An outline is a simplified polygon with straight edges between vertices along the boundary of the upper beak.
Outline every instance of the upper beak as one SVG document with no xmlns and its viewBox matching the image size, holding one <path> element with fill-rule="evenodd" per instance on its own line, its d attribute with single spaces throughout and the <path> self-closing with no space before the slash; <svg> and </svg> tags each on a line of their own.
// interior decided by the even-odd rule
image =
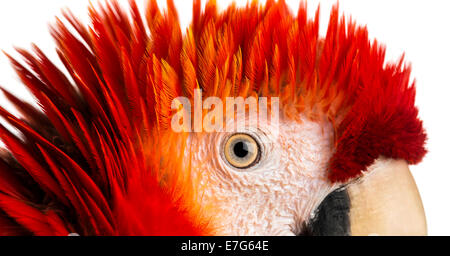
<svg viewBox="0 0 450 256">
<path fill-rule="evenodd" d="M 304 234 L 319 235 L 342 235 L 365 236 L 369 235 L 392 236 L 418 236 L 427 235 L 427 225 L 423 205 L 416 184 L 405 160 L 379 159 L 369 168 L 364 176 L 342 189 L 335 191 L 324 200 L 317 210 L 313 219 L 308 225 Z"/>
<path fill-rule="evenodd" d="M 350 185 L 347 189 L 351 205 L 349 214 L 351 235 L 385 235 L 391 236 L 419 235 L 417 236 L 427 235 L 427 227 L 425 214 L 420 195 L 413 177 L 408 167 L 408 164 L 403 160 L 381 159 L 369 168 L 368 174 L 359 181 Z"/>
</svg>

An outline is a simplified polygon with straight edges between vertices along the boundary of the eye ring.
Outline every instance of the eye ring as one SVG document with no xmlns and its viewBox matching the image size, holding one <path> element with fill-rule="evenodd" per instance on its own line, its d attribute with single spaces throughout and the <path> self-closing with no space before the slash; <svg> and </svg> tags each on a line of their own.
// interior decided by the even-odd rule
<svg viewBox="0 0 450 256">
<path fill-rule="evenodd" d="M 258 143 L 253 137 L 247 134 L 243 134 L 235 134 L 229 137 L 226 142 L 224 146 L 224 155 L 227 162 L 234 167 L 240 169 L 246 169 L 251 167 L 258 163 L 260 159 L 261 151 L 260 145 Z"/>
</svg>

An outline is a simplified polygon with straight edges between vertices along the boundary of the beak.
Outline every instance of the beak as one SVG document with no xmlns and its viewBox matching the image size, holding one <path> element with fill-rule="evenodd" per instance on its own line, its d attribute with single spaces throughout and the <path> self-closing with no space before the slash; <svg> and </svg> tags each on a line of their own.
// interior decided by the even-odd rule
<svg viewBox="0 0 450 256">
<path fill-rule="evenodd" d="M 388 236 L 418 236 L 427 235 L 427 225 L 423 205 L 416 184 L 405 160 L 379 159 L 371 166 L 363 177 L 341 189 L 330 194 L 319 206 L 313 219 L 307 226 L 307 235 L 342 235 L 365 236 L 371 235 Z"/>
<path fill-rule="evenodd" d="M 422 202 L 416 184 L 405 160 L 397 160 L 387 159 L 385 160 L 378 160 L 371 168 L 368 175 L 355 184 L 350 185 L 347 189 L 351 204 L 349 218 L 350 216 L 351 231 L 352 235 L 393 235 L 397 236 L 414 235 L 427 235 L 427 227 L 425 214 Z"/>
</svg>

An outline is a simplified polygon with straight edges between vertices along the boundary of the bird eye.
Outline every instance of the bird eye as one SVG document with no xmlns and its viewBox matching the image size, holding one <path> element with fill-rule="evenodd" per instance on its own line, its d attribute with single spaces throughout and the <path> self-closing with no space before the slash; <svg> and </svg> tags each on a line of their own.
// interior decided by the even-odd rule
<svg viewBox="0 0 450 256">
<path fill-rule="evenodd" d="M 251 136 L 246 134 L 235 134 L 230 137 L 225 144 L 224 153 L 225 157 L 229 164 L 237 168 L 242 169 L 248 168 L 254 165 L 259 161 L 260 155 L 260 148 L 258 144 L 255 139 Z"/>
</svg>

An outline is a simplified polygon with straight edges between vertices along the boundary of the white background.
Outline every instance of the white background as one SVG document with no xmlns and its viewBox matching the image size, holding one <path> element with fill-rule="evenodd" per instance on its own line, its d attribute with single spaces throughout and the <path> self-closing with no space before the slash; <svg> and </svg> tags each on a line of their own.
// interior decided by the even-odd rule
<svg viewBox="0 0 450 256">
<path fill-rule="evenodd" d="M 450 155 L 449 149 L 450 143 L 450 17 L 450 1 L 446 0 L 394 0 L 340 0 L 340 10 L 347 15 L 351 15 L 359 24 L 367 25 L 371 38 L 375 38 L 387 45 L 388 60 L 397 60 L 403 52 L 406 52 L 406 59 L 413 64 L 413 75 L 417 80 L 417 104 L 420 110 L 420 114 L 429 135 L 428 146 L 429 153 L 421 164 L 411 167 L 422 196 L 427 216 L 430 235 L 450 235 L 450 168 L 448 162 Z M 88 21 L 87 12 L 88 0 L 9 0 L 0 2 L 0 49 L 13 54 L 13 46 L 28 48 L 33 41 L 46 52 L 52 59 L 56 60 L 53 41 L 48 32 L 48 25 L 54 22 L 56 14 L 60 16 L 60 9 L 67 6 L 73 13 L 84 21 Z M 24 90 L 10 66 L 8 60 L 2 55 L 0 59 L 0 85 L 25 99 L 31 100 L 30 95 Z M 326 1 L 308 0 L 311 16 L 320 2 L 321 8 L 321 34 L 325 33 L 330 10 L 335 1 Z M 192 0 L 175 0 L 183 27 L 188 25 L 191 18 Z M 296 13 L 300 0 L 286 1 Z M 224 7 L 233 1 L 227 0 L 217 0 L 219 6 Z M 0 104 L 11 110 L 3 98 L 0 94 Z M 244 5 L 247 1 L 235 1 L 240 5 Z M 125 6 L 128 0 L 119 0 Z M 142 8 L 145 1 L 138 0 Z M 162 0 L 159 6 L 165 6 Z M 98 0 L 90 0 L 95 4 Z"/>
</svg>

